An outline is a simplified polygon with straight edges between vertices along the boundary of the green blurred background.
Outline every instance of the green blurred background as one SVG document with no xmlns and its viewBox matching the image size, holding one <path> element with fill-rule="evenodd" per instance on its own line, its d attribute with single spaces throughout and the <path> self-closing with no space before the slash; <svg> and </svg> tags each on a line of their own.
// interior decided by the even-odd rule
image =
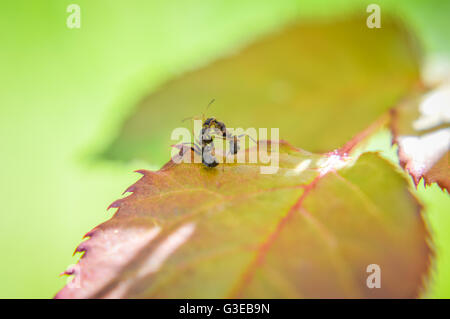
<svg viewBox="0 0 450 319">
<path fill-rule="evenodd" d="M 1 208 L 0 219 L 0 298 L 50 298 L 65 284 L 66 278 L 57 275 L 79 258 L 71 254 L 85 233 L 99 223 L 109 218 L 105 208 L 139 177 L 131 171 L 142 168 L 158 169 L 149 163 L 139 162 L 124 163 L 101 160 L 97 155 L 111 142 L 125 117 L 142 97 L 174 74 L 215 57 L 228 47 L 296 19 L 325 19 L 334 15 L 359 14 L 366 15 L 366 1 L 272 1 L 268 0 L 184 1 L 77 0 L 31 1 L 3 0 L 0 5 L 0 153 L 1 174 L 0 179 Z M 450 1 L 396 1 L 375 1 L 382 9 L 399 12 L 423 42 L 426 57 L 436 53 L 450 55 L 450 39 L 446 33 L 450 28 Z M 433 274 L 424 297 L 450 297 L 450 203 L 448 195 L 434 186 L 426 189 L 419 187 L 418 195 L 427 208 L 426 215 L 434 238 L 437 256 L 433 264 Z M 81 29 L 66 28 L 67 7 L 71 2 L 81 6 Z M 388 134 L 382 131 L 371 143 L 372 149 L 382 149 L 387 156 L 395 160 L 395 152 L 390 147 Z"/>
</svg>

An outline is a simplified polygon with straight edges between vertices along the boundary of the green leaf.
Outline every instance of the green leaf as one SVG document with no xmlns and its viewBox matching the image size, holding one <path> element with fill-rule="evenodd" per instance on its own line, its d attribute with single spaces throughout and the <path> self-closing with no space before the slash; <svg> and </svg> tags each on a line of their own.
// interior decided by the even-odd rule
<svg viewBox="0 0 450 319">
<path fill-rule="evenodd" d="M 119 208 L 112 218 L 86 234 L 90 238 L 79 246 L 76 251 L 84 253 L 77 266 L 66 273 L 75 275 L 73 283 L 65 287 L 57 294 L 57 298 L 220 298 L 231 297 L 254 298 L 406 298 L 418 296 L 428 272 L 431 253 L 427 228 L 422 218 L 420 205 L 409 190 L 407 181 L 393 166 L 374 153 L 366 153 L 355 159 L 339 152 L 322 155 L 308 153 L 283 142 L 269 154 L 279 155 L 279 171 L 275 174 L 260 174 L 261 162 L 250 164 L 222 164 L 210 170 L 202 164 L 169 162 L 159 172 L 140 171 L 144 176 L 127 190 L 131 195 L 115 202 L 110 206 Z M 377 264 L 381 270 L 381 288 L 369 288 L 366 282 L 369 275 L 367 266 Z M 249 157 L 258 150 L 254 147 L 244 151 Z M 194 155 L 185 151 L 183 158 L 187 159 Z"/>
<path fill-rule="evenodd" d="M 221 59 L 166 83 L 143 99 L 136 107 L 136 111 L 125 121 L 117 137 L 103 154 L 108 158 L 124 160 L 143 159 L 155 164 L 163 164 L 167 159 L 168 146 L 175 143 L 170 139 L 173 128 L 189 125 L 180 123 L 183 118 L 201 114 L 210 100 L 216 98 L 216 103 L 208 112 L 234 128 L 263 127 L 269 128 L 274 127 L 280 128 L 280 137 L 309 151 L 318 152 L 330 151 L 338 148 L 368 126 L 390 108 L 419 82 L 417 50 L 414 41 L 397 22 L 385 16 L 382 29 L 367 29 L 365 18 L 332 21 L 328 23 L 306 22 L 280 30 L 242 49 L 237 53 Z"/>
</svg>

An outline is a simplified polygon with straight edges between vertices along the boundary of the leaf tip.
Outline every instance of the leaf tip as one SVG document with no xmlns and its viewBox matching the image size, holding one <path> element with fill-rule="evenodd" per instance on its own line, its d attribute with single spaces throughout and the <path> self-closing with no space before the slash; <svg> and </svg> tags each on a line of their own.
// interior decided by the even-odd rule
<svg viewBox="0 0 450 319">
<path fill-rule="evenodd" d="M 87 251 L 87 249 L 86 242 L 82 242 L 82 243 L 78 245 L 74 251 L 72 256 L 73 256 L 77 253 L 82 253 L 82 252 L 86 253 Z"/>
<path fill-rule="evenodd" d="M 136 188 L 135 184 L 134 184 L 130 186 L 121 194 L 124 195 L 124 194 L 129 192 L 133 192 L 137 189 Z"/>
<path fill-rule="evenodd" d="M 119 208 L 122 200 L 120 199 L 118 200 L 117 200 L 110 204 L 107 209 L 108 211 L 111 208 Z"/>
<path fill-rule="evenodd" d="M 135 170 L 134 172 L 144 175 L 144 176 L 148 174 L 150 171 L 143 169 L 138 169 L 140 170 Z"/>
</svg>

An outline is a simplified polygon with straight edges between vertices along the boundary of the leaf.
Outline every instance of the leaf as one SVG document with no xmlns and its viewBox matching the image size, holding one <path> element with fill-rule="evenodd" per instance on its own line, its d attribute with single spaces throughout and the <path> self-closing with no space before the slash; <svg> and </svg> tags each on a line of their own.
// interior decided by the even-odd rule
<svg viewBox="0 0 450 319">
<path fill-rule="evenodd" d="M 450 160 L 449 156 L 450 148 L 450 82 L 430 90 L 424 94 L 417 94 L 407 99 L 392 111 L 391 127 L 394 141 L 399 147 L 398 151 L 400 163 L 411 175 L 416 186 L 417 186 L 423 177 L 426 185 L 436 183 L 443 189 L 450 191 Z"/>
<path fill-rule="evenodd" d="M 125 121 L 117 137 L 103 154 L 106 158 L 123 160 L 140 159 L 149 161 L 153 164 L 163 164 L 167 158 L 167 147 L 175 142 L 170 139 L 172 129 L 182 126 L 189 127 L 189 123 L 180 123 L 183 118 L 201 114 L 210 100 L 215 97 L 216 102 L 208 112 L 234 128 L 264 127 L 269 128 L 273 127 L 280 128 L 280 137 L 307 150 L 321 153 L 339 148 L 359 132 L 366 128 L 405 95 L 415 88 L 419 80 L 417 49 L 414 41 L 396 21 L 384 16 L 382 29 L 367 29 L 365 16 L 353 19 L 324 22 L 305 22 L 287 27 L 253 43 L 236 54 L 223 58 L 197 70 L 185 74 L 166 83 L 141 101 L 136 107 L 136 111 Z"/>
<path fill-rule="evenodd" d="M 387 162 L 374 153 L 366 153 L 355 159 L 338 152 L 323 155 L 311 154 L 282 142 L 271 146 L 279 146 L 279 153 L 279 171 L 275 174 L 260 174 L 261 164 L 221 164 L 213 169 L 207 169 L 201 164 L 175 164 L 171 161 L 158 171 L 139 171 L 144 176 L 127 190 L 131 195 L 115 202 L 110 206 L 119 208 L 113 217 L 87 234 L 89 238 L 75 250 L 84 254 L 75 268 L 66 272 L 74 275 L 79 288 L 75 289 L 68 285 L 57 294 L 57 298 L 215 298 L 235 297 L 250 298 L 408 298 L 417 296 L 428 272 L 431 253 L 427 229 L 421 215 L 421 206 L 410 192 L 406 180 Z M 369 289 L 365 283 L 369 274 L 365 271 L 371 263 L 381 266 L 381 289 Z M 258 150 L 254 147 L 244 151 L 249 158 Z M 194 154 L 186 151 L 184 158 L 188 158 Z"/>
</svg>

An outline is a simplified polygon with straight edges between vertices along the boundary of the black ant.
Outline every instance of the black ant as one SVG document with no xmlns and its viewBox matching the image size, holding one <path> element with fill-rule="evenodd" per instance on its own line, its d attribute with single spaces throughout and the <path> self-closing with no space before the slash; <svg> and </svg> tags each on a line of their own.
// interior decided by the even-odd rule
<svg viewBox="0 0 450 319">
<path fill-rule="evenodd" d="M 215 136 L 229 141 L 230 150 L 230 154 L 236 155 L 240 148 L 238 139 L 248 134 L 233 135 L 226 129 L 226 125 L 215 118 L 211 117 L 203 121 L 202 128 L 199 137 L 201 148 L 197 144 L 193 143 L 184 143 L 187 144 L 192 144 L 191 149 L 197 154 L 202 156 L 202 163 L 206 166 L 210 168 L 216 167 L 219 164 L 217 160 L 214 155 L 215 150 L 213 141 Z M 213 99 L 208 105 L 206 111 L 215 100 Z M 250 140 L 251 139 L 256 143 L 254 139 L 249 136 Z M 182 120 L 184 121 L 188 119 L 193 119 L 193 117 Z M 204 113 L 201 118 L 204 119 Z"/>
</svg>

